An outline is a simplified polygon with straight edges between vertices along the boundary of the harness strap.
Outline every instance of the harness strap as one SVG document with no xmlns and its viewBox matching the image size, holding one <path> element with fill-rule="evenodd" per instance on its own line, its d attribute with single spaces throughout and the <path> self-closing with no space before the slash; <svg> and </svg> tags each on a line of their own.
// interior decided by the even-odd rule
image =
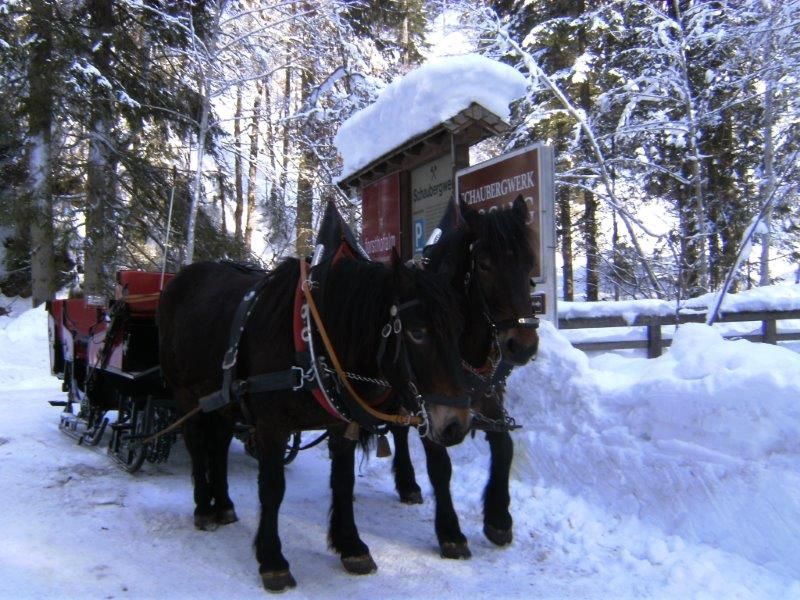
<svg viewBox="0 0 800 600">
<path fill-rule="evenodd" d="M 414 415 L 387 414 L 373 408 L 361 398 L 353 388 L 335 353 L 323 323 L 309 286 L 307 276 L 307 266 L 304 261 L 300 261 L 302 289 L 309 309 L 316 325 L 321 339 L 336 372 L 345 388 L 360 408 L 373 417 L 386 422 L 405 426 L 422 424 L 422 419 Z"/>
<path fill-rule="evenodd" d="M 292 367 L 288 370 L 252 376 L 248 379 L 232 381 L 228 389 L 227 398 L 224 388 L 200 398 L 198 402 L 203 412 L 211 412 L 221 408 L 230 403 L 230 397 L 240 398 L 244 395 L 283 390 L 295 390 L 306 389 L 309 379 L 302 367 Z"/>
</svg>

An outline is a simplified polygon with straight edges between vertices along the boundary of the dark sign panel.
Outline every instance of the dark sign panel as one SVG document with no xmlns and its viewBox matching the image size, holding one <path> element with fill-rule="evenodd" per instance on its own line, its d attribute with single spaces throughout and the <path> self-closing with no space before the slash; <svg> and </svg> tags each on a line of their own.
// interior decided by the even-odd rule
<svg viewBox="0 0 800 600">
<path fill-rule="evenodd" d="M 362 191 L 362 214 L 363 218 L 362 239 L 364 248 L 372 259 L 387 264 L 391 262 L 392 251 L 394 247 L 401 255 L 401 224 L 400 201 L 400 172 L 387 176 L 375 182 L 364 187 Z"/>
<path fill-rule="evenodd" d="M 532 240 L 536 261 L 533 279 L 542 280 L 544 275 L 541 258 L 544 254 L 541 221 L 542 216 L 539 148 L 530 148 L 488 161 L 461 171 L 457 175 L 457 191 L 459 200 L 474 209 L 490 211 L 512 203 L 517 196 L 522 195 L 528 205 L 529 213 L 529 224 L 532 234 Z"/>
</svg>

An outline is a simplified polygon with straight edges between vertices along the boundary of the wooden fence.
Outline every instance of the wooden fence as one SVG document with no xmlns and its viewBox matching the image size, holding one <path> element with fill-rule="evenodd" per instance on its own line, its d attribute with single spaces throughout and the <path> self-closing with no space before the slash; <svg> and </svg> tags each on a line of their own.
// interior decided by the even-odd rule
<svg viewBox="0 0 800 600">
<path fill-rule="evenodd" d="M 634 322 L 630 323 L 620 316 L 559 318 L 559 329 L 592 329 L 614 327 L 633 327 L 646 328 L 646 339 L 590 342 L 578 342 L 573 346 L 585 351 L 608 351 L 613 350 L 647 348 L 648 359 L 660 356 L 664 347 L 671 345 L 671 339 L 662 337 L 662 327 L 686 323 L 705 323 L 706 313 L 693 312 L 666 316 L 637 316 Z M 778 333 L 777 322 L 783 320 L 800 319 L 800 309 L 786 311 L 769 311 L 726 313 L 717 319 L 716 323 L 750 322 L 761 322 L 761 332 L 749 334 L 733 333 L 724 333 L 724 337 L 742 339 L 773 344 L 782 341 L 800 340 L 800 331 L 794 332 Z"/>
</svg>

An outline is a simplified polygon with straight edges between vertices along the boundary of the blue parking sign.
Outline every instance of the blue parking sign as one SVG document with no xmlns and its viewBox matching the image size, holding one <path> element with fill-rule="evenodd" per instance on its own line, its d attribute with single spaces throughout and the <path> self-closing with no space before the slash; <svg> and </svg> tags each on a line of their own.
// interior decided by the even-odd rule
<svg viewBox="0 0 800 600">
<path fill-rule="evenodd" d="M 426 239 L 425 238 L 425 218 L 414 220 L 414 253 L 420 253 L 423 251 Z"/>
</svg>

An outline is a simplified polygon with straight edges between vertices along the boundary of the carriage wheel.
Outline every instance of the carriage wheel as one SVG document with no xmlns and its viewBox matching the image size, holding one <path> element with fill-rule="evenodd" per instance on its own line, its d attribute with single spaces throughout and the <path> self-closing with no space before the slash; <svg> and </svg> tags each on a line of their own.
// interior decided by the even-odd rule
<svg viewBox="0 0 800 600">
<path fill-rule="evenodd" d="M 131 396 L 121 396 L 119 414 L 121 421 L 112 426 L 114 433 L 109 450 L 125 471 L 133 473 L 139 470 L 147 456 L 149 445 L 141 442 L 141 436 L 148 434 L 150 429 L 149 424 L 152 420 L 147 418 L 149 402 L 144 408 L 140 408 Z"/>
</svg>

